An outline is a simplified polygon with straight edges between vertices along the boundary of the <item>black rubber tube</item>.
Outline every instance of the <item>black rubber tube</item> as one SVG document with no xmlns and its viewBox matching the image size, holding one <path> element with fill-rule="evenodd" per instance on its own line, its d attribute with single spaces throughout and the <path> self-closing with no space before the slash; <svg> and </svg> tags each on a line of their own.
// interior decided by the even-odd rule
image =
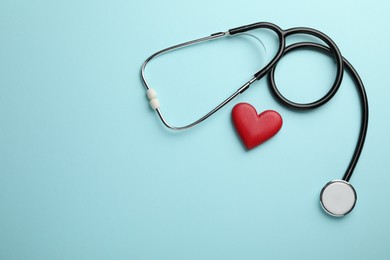
<svg viewBox="0 0 390 260">
<path fill-rule="evenodd" d="M 254 77 L 259 80 L 268 74 L 268 80 L 271 91 L 275 99 L 283 105 L 291 109 L 300 110 L 307 110 L 319 107 L 331 100 L 338 90 L 342 82 L 344 67 L 352 78 L 359 95 L 361 106 L 361 122 L 358 140 L 351 160 L 343 177 L 343 180 L 348 182 L 352 175 L 362 151 L 366 136 L 368 125 L 368 102 L 367 97 L 363 83 L 358 74 L 351 64 L 342 56 L 337 46 L 330 37 L 319 31 L 311 28 L 300 27 L 283 30 L 275 24 L 265 22 L 261 22 L 236 28 L 229 30 L 229 34 L 232 35 L 256 29 L 267 29 L 271 30 L 277 34 L 279 41 L 279 48 L 273 59 L 262 69 L 254 74 Z M 314 49 L 325 53 L 333 57 L 335 60 L 337 68 L 335 80 L 328 92 L 322 98 L 310 103 L 296 103 L 289 100 L 280 93 L 275 82 L 275 68 L 282 57 L 293 50 L 303 49 L 305 48 Z M 318 38 L 329 46 L 316 43 L 308 42 L 300 42 L 286 47 L 286 37 L 296 34 L 304 34 L 313 36 Z"/>
<path fill-rule="evenodd" d="M 358 92 L 361 106 L 361 120 L 359 136 L 352 158 L 343 177 L 343 180 L 348 182 L 352 175 L 358 161 L 364 145 L 368 126 L 368 115 L 369 117 L 368 101 L 364 85 L 356 70 L 354 68 L 345 58 L 342 58 L 344 67 L 352 79 Z M 268 80 L 271 91 L 277 101 L 286 106 L 293 109 L 313 109 L 323 105 L 332 98 L 334 94 L 330 91 L 321 99 L 315 102 L 308 104 L 301 104 L 295 103 L 282 96 L 275 83 L 275 72 L 276 64 L 268 74 Z M 320 44 L 308 42 L 302 42 L 300 43 L 292 44 L 286 48 L 283 55 L 295 50 L 304 49 L 312 49 L 317 50 L 332 56 L 334 52 L 328 47 Z"/>
</svg>

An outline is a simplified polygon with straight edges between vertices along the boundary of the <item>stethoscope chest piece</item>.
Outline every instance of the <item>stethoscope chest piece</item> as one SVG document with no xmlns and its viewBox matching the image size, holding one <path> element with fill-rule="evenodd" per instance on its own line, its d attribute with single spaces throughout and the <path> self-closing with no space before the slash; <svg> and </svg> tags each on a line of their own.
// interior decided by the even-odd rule
<svg viewBox="0 0 390 260">
<path fill-rule="evenodd" d="M 320 194 L 320 201 L 321 205 L 326 212 L 331 215 L 336 217 L 340 217 L 344 216 L 350 212 L 351 212 L 355 205 L 357 198 L 356 192 L 352 185 L 346 181 L 340 180 L 335 180 L 327 183 L 322 190 Z"/>
</svg>

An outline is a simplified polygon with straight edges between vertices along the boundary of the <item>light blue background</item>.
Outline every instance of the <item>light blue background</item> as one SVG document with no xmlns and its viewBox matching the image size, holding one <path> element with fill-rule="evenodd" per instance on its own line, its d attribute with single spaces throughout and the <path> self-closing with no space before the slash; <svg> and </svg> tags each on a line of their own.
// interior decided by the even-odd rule
<svg viewBox="0 0 390 260">
<path fill-rule="evenodd" d="M 390 255 L 389 116 L 390 109 L 388 79 L 390 60 L 388 27 L 390 22 L 388 1 L 250 1 L 123 1 L 40 1 L 2 0 L 0 4 L 0 260 L 29 259 L 146 259 L 389 259 Z M 358 202 L 353 212 L 345 218 L 337 219 L 325 215 L 320 208 L 318 198 L 322 186 L 328 181 L 342 177 L 353 151 L 357 137 L 360 117 L 357 95 L 350 78 L 346 77 L 337 95 L 326 105 L 314 111 L 301 113 L 285 109 L 272 99 L 265 80 L 255 83 L 248 91 L 204 123 L 188 131 L 176 133 L 166 130 L 148 106 L 138 72 L 142 63 L 153 52 L 177 43 L 258 21 L 271 21 L 283 27 L 307 26 L 322 30 L 335 40 L 344 56 L 348 58 L 359 72 L 366 86 L 370 104 L 370 121 L 366 144 L 351 181 L 358 193 Z M 183 124 L 195 119 L 240 86 L 258 70 L 264 60 L 261 48 L 243 36 L 209 43 L 162 56 L 147 68 L 148 79 L 158 92 L 166 116 L 172 123 Z M 313 100 L 326 93 L 334 75 L 334 65 L 330 58 L 308 51 L 288 55 L 277 68 L 277 82 L 287 97 L 302 102 Z M 245 151 L 235 133 L 230 120 L 231 107 L 238 102 L 249 102 L 260 112 L 267 109 L 276 109 L 284 118 L 283 128 L 273 139 L 251 151 Z M 269 58 L 275 45 L 272 35 L 264 34 Z"/>
</svg>

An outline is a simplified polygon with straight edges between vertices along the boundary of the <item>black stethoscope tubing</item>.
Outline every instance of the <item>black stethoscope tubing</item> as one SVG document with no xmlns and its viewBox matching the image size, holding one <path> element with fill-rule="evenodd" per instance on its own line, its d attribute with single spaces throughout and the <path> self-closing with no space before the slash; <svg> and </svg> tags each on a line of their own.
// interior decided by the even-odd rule
<svg viewBox="0 0 390 260">
<path fill-rule="evenodd" d="M 344 67 L 352 78 L 358 92 L 361 105 L 361 121 L 358 139 L 352 158 L 342 179 L 348 182 L 352 175 L 362 151 L 366 136 L 368 125 L 368 102 L 366 92 L 362 81 L 355 69 L 341 54 L 335 43 L 325 34 L 315 29 L 301 27 L 284 30 L 274 24 L 266 22 L 262 22 L 235 28 L 228 31 L 232 35 L 256 29 L 269 29 L 276 33 L 279 40 L 279 48 L 274 58 L 261 70 L 254 74 L 255 80 L 259 80 L 268 74 L 268 81 L 271 92 L 276 100 L 283 105 L 291 109 L 300 110 L 310 110 L 321 106 L 328 102 L 337 92 L 342 82 Z M 283 56 L 291 52 L 300 49 L 313 49 L 321 51 L 334 58 L 336 63 L 337 68 L 335 80 L 329 91 L 321 98 L 313 102 L 304 104 L 293 102 L 284 97 L 279 91 L 275 82 L 275 70 L 278 63 Z M 329 46 L 311 42 L 302 42 L 293 44 L 286 47 L 286 37 L 295 34 L 304 34 L 316 37 L 324 42 Z M 244 92 L 246 88 L 241 91 Z"/>
</svg>

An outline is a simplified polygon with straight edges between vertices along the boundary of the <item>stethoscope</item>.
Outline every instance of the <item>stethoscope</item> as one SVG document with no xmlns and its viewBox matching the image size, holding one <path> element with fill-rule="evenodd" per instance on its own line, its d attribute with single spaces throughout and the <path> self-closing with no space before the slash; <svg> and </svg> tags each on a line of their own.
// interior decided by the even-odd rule
<svg viewBox="0 0 390 260">
<path fill-rule="evenodd" d="M 141 78 L 145 86 L 150 105 L 157 113 L 163 124 L 170 129 L 175 130 L 182 130 L 190 128 L 200 123 L 212 115 L 240 94 L 249 88 L 251 84 L 268 74 L 268 81 L 271 92 L 277 101 L 291 109 L 300 110 L 307 110 L 316 108 L 321 106 L 328 102 L 336 93 L 340 86 L 342 81 L 344 67 L 351 77 L 355 85 L 359 95 L 362 110 L 361 117 L 360 133 L 358 139 L 352 158 L 342 179 L 328 182 L 322 189 L 320 193 L 320 202 L 323 209 L 329 214 L 333 216 L 340 217 L 345 215 L 352 211 L 356 203 L 357 197 L 355 189 L 349 182 L 357 163 L 363 147 L 367 131 L 368 123 L 368 103 L 366 94 L 363 83 L 355 69 L 341 54 L 335 43 L 325 34 L 317 30 L 310 28 L 300 27 L 283 30 L 275 24 L 266 22 L 261 22 L 231 29 L 226 32 L 218 32 L 205 37 L 172 46 L 157 52 L 150 56 L 143 64 L 141 70 Z M 158 56 L 180 48 L 199 43 L 224 37 L 238 35 L 254 29 L 263 29 L 270 29 L 277 34 L 279 41 L 279 48 L 273 59 L 260 70 L 255 73 L 253 77 L 230 96 L 205 115 L 197 120 L 187 125 L 181 126 L 174 126 L 168 123 L 162 114 L 155 90 L 150 87 L 145 78 L 145 67 L 151 60 Z M 336 64 L 336 76 L 333 84 L 329 91 L 321 98 L 311 103 L 299 103 L 293 102 L 283 96 L 278 89 L 275 82 L 275 69 L 278 63 L 283 56 L 292 51 L 301 49 L 313 49 L 324 53 L 334 57 Z M 321 44 L 310 42 L 301 42 L 292 44 L 286 47 L 286 37 L 297 34 L 304 34 L 316 37 L 324 42 L 327 46 Z"/>
</svg>

